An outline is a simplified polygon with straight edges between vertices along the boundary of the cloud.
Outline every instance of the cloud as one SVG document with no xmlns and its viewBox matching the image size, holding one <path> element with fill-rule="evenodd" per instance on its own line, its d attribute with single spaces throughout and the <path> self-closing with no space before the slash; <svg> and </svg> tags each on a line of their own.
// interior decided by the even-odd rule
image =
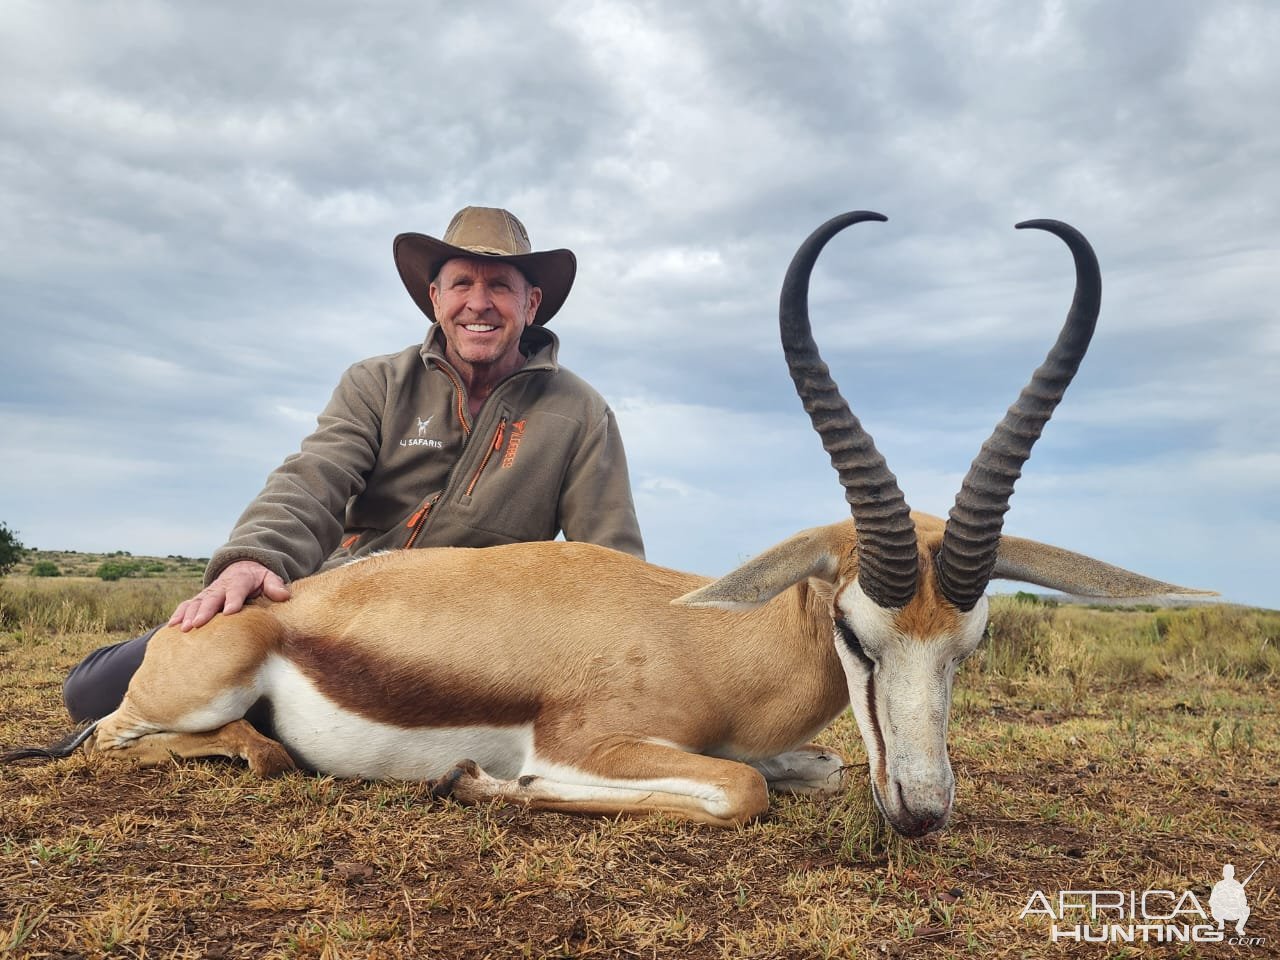
<svg viewBox="0 0 1280 960">
<path fill-rule="evenodd" d="M 0 201 L 4 347 L 0 352 L 0 459 L 25 466 L 0 505 L 4 520 L 41 545 L 208 554 L 274 465 L 293 449 L 348 363 L 418 341 L 425 325 L 391 265 L 390 240 L 404 230 L 439 234 L 456 208 L 469 203 L 509 206 L 525 220 L 536 247 L 571 246 L 581 262 L 576 291 L 555 321 L 564 360 L 618 407 L 652 559 L 714 574 L 803 526 L 844 516 L 842 494 L 791 388 L 777 345 L 776 302 L 785 265 L 808 232 L 841 209 L 875 208 L 891 218 L 837 236 L 817 263 L 810 296 L 815 333 L 845 395 L 878 442 L 912 505 L 944 513 L 975 451 L 1047 350 L 1071 300 L 1071 257 L 1055 237 L 1011 229 L 1025 217 L 1061 217 L 1089 235 L 1104 267 L 1104 309 L 1090 355 L 1027 467 L 1009 516 L 1011 529 L 1192 583 L 1228 581 L 1228 598 L 1280 606 L 1275 587 L 1249 572 L 1269 565 L 1259 530 L 1273 530 L 1280 337 L 1277 333 L 1280 133 L 1267 119 L 1280 78 L 1280 12 L 1264 2 L 1013 3 L 799 5 L 772 0 L 706 5 L 597 1 L 581 4 L 310 3 L 187 5 L 161 0 L 116 4 L 10 2 L 0 14 Z"/>
</svg>

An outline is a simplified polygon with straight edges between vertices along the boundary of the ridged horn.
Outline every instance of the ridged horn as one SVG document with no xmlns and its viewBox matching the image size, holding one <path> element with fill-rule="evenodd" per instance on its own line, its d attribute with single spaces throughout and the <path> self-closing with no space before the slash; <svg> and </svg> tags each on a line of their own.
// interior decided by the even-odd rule
<svg viewBox="0 0 1280 960">
<path fill-rule="evenodd" d="M 1015 484 L 1036 440 L 1075 374 L 1092 338 L 1100 308 L 1101 280 L 1098 261 L 1086 238 L 1071 226 L 1056 220 L 1031 220 L 1016 224 L 1017 228 L 1043 229 L 1061 238 L 1072 252 L 1076 270 L 1075 297 L 1056 343 L 974 460 L 949 515 L 937 561 L 938 582 L 944 597 L 962 611 L 971 610 L 985 590 L 995 568 L 1003 520 Z"/>
<path fill-rule="evenodd" d="M 881 607 L 904 607 L 915 593 L 918 571 L 918 549 L 914 527 L 904 496 L 873 441 L 840 394 L 812 336 L 808 310 L 809 281 L 816 258 L 829 240 L 846 227 L 864 221 L 886 221 L 886 216 L 868 211 L 855 211 L 836 216 L 813 232 L 798 249 L 786 273 L 780 299 L 780 333 L 788 368 L 800 398 L 841 480 L 857 526 L 858 578 L 862 590 Z"/>
</svg>

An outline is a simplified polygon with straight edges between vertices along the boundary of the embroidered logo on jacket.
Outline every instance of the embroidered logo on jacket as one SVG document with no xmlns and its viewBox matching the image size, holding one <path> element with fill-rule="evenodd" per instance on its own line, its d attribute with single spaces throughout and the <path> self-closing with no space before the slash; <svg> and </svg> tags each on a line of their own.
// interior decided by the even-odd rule
<svg viewBox="0 0 1280 960">
<path fill-rule="evenodd" d="M 525 432 L 526 420 L 521 419 L 512 423 L 512 432 L 500 466 L 505 469 L 513 466 Z"/>
<path fill-rule="evenodd" d="M 444 445 L 443 441 L 438 439 L 426 438 L 425 433 L 435 415 L 424 419 L 417 417 L 417 438 L 400 439 L 399 445 L 403 447 L 415 447 L 420 446 L 441 449 Z"/>
</svg>

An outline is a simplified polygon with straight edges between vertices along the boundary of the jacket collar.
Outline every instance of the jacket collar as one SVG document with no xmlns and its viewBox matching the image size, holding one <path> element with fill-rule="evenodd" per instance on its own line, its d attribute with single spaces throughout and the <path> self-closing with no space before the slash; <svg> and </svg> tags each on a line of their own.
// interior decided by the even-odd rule
<svg viewBox="0 0 1280 960">
<path fill-rule="evenodd" d="M 556 334 L 542 326 L 534 325 L 526 328 L 521 337 L 520 345 L 527 358 L 526 364 L 520 370 L 546 370 L 554 372 L 558 369 L 558 354 L 559 342 Z M 427 363 L 448 364 L 445 354 L 445 340 L 441 326 L 437 323 L 430 327 L 420 351 L 422 357 Z"/>
</svg>

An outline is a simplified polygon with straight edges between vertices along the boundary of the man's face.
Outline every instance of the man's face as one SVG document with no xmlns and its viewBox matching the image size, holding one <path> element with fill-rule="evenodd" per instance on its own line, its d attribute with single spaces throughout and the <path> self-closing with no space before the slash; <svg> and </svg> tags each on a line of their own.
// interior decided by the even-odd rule
<svg viewBox="0 0 1280 960">
<path fill-rule="evenodd" d="M 512 265 L 473 258 L 456 258 L 446 262 L 429 288 L 429 293 L 454 361 L 460 360 L 473 367 L 504 366 L 515 362 L 519 354 L 519 337 L 535 316 L 542 294 L 541 289 L 530 285 L 522 273 Z"/>
</svg>

